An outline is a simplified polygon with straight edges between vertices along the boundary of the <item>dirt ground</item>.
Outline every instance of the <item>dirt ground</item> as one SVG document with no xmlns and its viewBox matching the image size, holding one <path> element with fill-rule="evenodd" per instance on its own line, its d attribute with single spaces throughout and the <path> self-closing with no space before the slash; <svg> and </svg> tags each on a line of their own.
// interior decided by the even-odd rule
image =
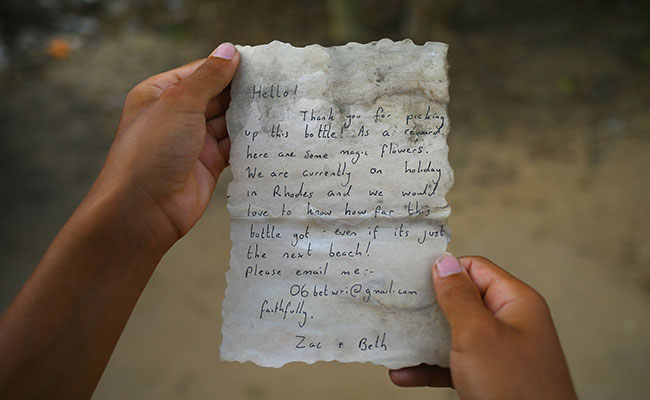
<svg viewBox="0 0 650 400">
<path fill-rule="evenodd" d="M 113 135 L 126 90 L 147 76 L 203 56 L 223 40 L 252 45 L 278 39 L 302 45 L 314 42 L 333 44 L 351 39 L 359 41 L 410 36 L 417 42 L 436 39 L 450 44 L 451 104 L 450 160 L 457 181 L 447 198 L 452 207 L 450 252 L 487 256 L 536 288 L 549 302 L 579 395 L 586 399 L 646 399 L 650 397 L 650 117 L 650 52 L 647 26 L 639 22 L 647 9 L 606 11 L 606 7 L 568 12 L 562 18 L 544 9 L 537 15 L 513 11 L 519 19 L 501 19 L 499 12 L 482 11 L 486 21 L 451 10 L 424 9 L 422 18 L 407 13 L 394 22 L 386 9 L 366 12 L 356 30 L 336 16 L 336 6 L 320 10 L 316 4 L 301 12 L 297 4 L 283 11 L 255 2 L 256 11 L 226 3 L 195 1 L 185 8 L 150 12 L 146 9 L 95 16 L 99 32 L 84 34 L 81 45 L 63 59 L 17 55 L 0 72 L 0 161 L 3 220 L 0 235 L 0 310 L 7 306 L 98 172 Z M 318 363 L 312 366 L 295 363 L 278 370 L 218 361 L 220 339 L 220 303 L 224 294 L 229 248 L 229 218 L 225 206 L 225 188 L 231 174 L 222 175 L 211 205 L 196 227 L 167 254 L 142 295 L 96 391 L 94 399 L 136 398 L 323 399 L 456 399 L 453 390 L 400 389 L 391 385 L 384 368 L 367 364 Z"/>
</svg>

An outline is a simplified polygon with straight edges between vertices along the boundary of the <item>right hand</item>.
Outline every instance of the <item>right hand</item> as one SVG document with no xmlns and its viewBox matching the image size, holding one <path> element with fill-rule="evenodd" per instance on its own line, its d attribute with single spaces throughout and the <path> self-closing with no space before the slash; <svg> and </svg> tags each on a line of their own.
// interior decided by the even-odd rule
<svg viewBox="0 0 650 400">
<path fill-rule="evenodd" d="M 398 386 L 421 386 L 454 387 L 461 399 L 577 399 L 568 368 L 547 304 L 540 294 L 487 259 L 480 257 L 463 257 L 458 260 L 450 254 L 433 266 L 433 277 L 436 295 L 439 305 L 450 323 L 452 342 L 450 369 L 424 365 L 389 371 L 391 380 Z"/>
</svg>

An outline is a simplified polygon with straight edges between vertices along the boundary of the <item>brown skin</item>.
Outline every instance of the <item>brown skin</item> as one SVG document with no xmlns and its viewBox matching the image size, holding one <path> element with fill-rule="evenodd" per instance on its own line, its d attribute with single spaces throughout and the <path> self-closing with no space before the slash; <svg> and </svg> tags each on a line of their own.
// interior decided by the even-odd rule
<svg viewBox="0 0 650 400">
<path fill-rule="evenodd" d="M 194 225 L 206 209 L 219 175 L 227 165 L 230 147 L 224 116 L 229 100 L 227 87 L 239 63 L 239 53 L 231 60 L 211 57 L 150 78 L 136 86 L 127 97 L 117 134 L 101 173 L 87 196 L 54 240 L 35 271 L 0 321 L 0 398 L 90 398 L 139 296 L 164 253 Z M 449 320 L 452 332 L 451 370 L 426 365 L 390 372 L 391 380 L 401 386 L 450 386 L 452 379 L 460 397 L 470 399 L 575 398 L 568 370 L 546 303 L 536 292 L 487 260 L 476 257 L 461 258 L 463 272 L 441 278 L 434 272 L 434 282 L 439 303 Z"/>
<path fill-rule="evenodd" d="M 54 240 L 33 274 L 0 321 L 0 398 L 58 398 L 73 399 L 90 397 L 109 359 L 115 345 L 145 285 L 164 253 L 195 224 L 206 208 L 219 175 L 227 165 L 230 145 L 226 130 L 224 113 L 230 100 L 227 87 L 239 63 L 239 53 L 231 60 L 211 57 L 150 78 L 136 86 L 128 95 L 116 137 L 101 173 L 89 193 Z"/>
<path fill-rule="evenodd" d="M 454 387 L 461 399 L 577 399 L 568 368 L 546 301 L 537 292 L 484 257 L 461 257 L 459 260 L 463 271 L 442 278 L 434 265 L 433 277 L 437 300 L 451 325 L 452 349 L 450 359 L 450 369 L 424 365 L 389 371 L 391 381 L 400 386 L 423 386 L 446 387 Z"/>
</svg>

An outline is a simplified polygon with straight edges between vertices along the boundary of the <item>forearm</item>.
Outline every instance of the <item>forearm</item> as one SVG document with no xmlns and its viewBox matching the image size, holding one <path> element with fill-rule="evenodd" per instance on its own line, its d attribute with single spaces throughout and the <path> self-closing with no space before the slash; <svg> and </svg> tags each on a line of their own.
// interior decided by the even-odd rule
<svg viewBox="0 0 650 400">
<path fill-rule="evenodd" d="M 207 58 L 152 77 L 139 84 L 127 95 L 120 125 L 103 169 L 92 190 L 53 242 L 34 273 L 0 321 L 0 398 L 85 398 L 90 397 L 137 300 L 161 257 L 175 241 L 188 232 L 205 211 L 220 173 L 227 164 L 230 141 L 226 132 L 225 115 L 229 97 L 227 89 L 239 62 L 239 55 L 232 44 L 224 43 Z"/>
<path fill-rule="evenodd" d="M 173 243 L 174 233 L 169 231 L 169 227 L 160 225 L 154 207 L 144 210 L 131 206 L 129 197 L 116 190 L 106 194 L 89 196 L 77 210 L 55 239 L 30 279 L 0 321 L 0 398 L 58 397 L 75 398 L 90 396 L 130 315 L 137 300 L 165 250 Z"/>
</svg>

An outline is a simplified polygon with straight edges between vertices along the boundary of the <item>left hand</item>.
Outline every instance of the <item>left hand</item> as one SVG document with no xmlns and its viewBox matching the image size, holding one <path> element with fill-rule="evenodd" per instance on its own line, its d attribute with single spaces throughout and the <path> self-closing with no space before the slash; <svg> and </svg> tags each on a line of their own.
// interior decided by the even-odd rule
<svg viewBox="0 0 650 400">
<path fill-rule="evenodd" d="M 206 59 L 198 60 L 173 70 L 150 77 L 136 86 L 128 93 L 116 136 L 104 166 L 87 199 L 117 194 L 119 201 L 129 205 L 129 215 L 140 215 L 160 248 L 163 252 L 190 230 L 206 209 L 219 176 L 228 163 L 230 143 L 226 128 L 225 114 L 230 98 L 227 88 L 239 64 L 240 56 L 233 44 L 223 43 Z"/>
<path fill-rule="evenodd" d="M 228 86 L 239 63 L 239 54 L 231 44 L 222 44 L 210 57 L 152 77 L 139 84 L 128 94 L 116 137 L 100 175 L 88 195 L 59 233 L 27 283 L 0 320 L 0 398 L 90 398 L 137 300 L 165 251 L 194 225 L 205 210 L 219 175 L 228 163 L 230 143 L 226 129 L 224 113 L 229 102 Z"/>
</svg>

